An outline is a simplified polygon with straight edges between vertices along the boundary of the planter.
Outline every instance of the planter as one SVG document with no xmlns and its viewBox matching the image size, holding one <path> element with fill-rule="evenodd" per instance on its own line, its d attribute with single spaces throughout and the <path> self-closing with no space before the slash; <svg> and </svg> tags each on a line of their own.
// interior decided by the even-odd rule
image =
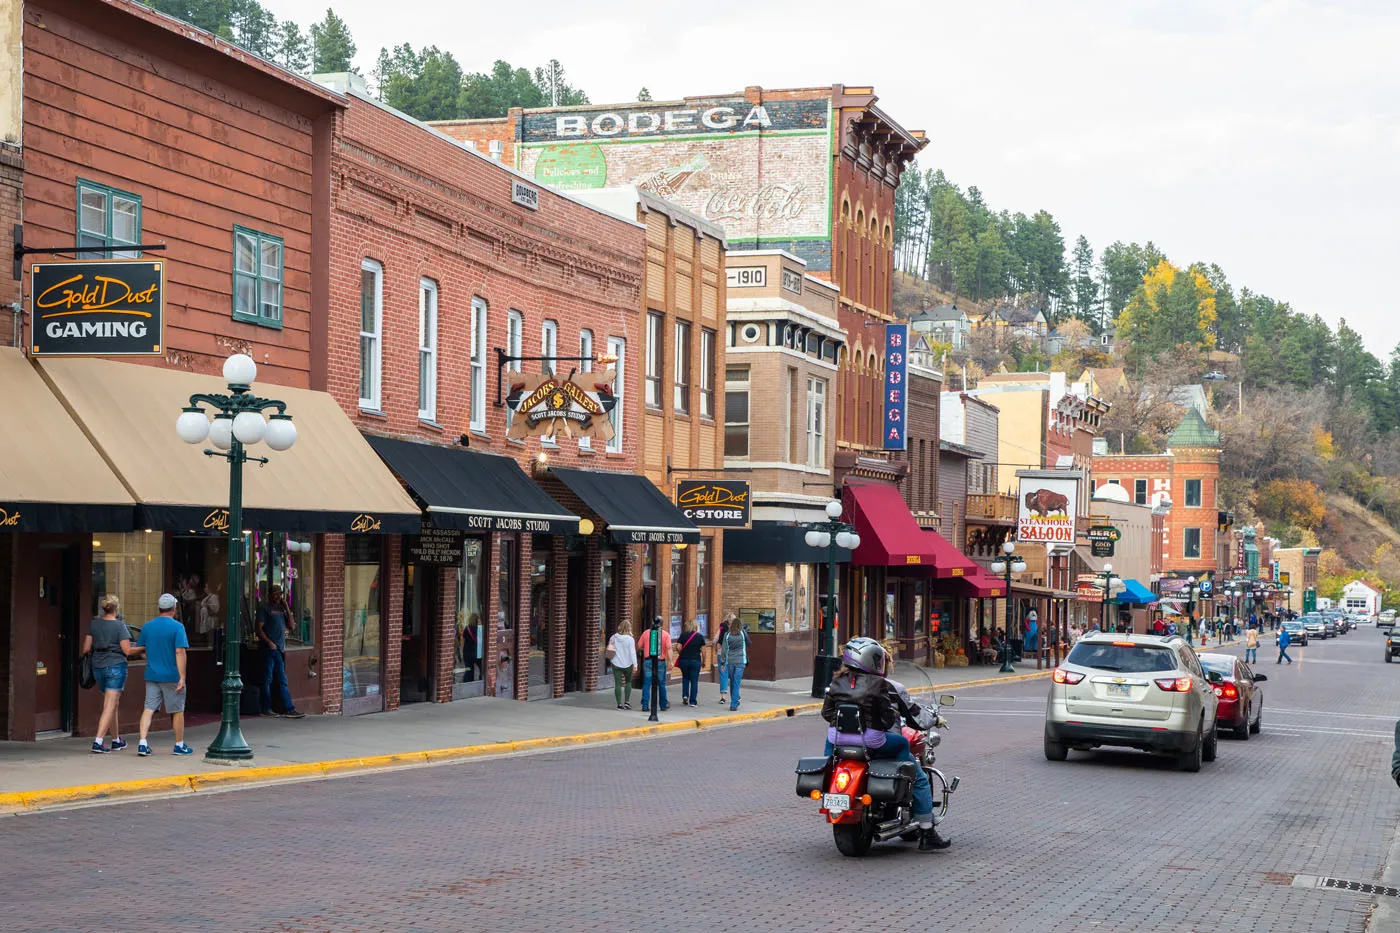
<svg viewBox="0 0 1400 933">
<path fill-rule="evenodd" d="M 945 667 L 946 657 L 942 652 L 934 652 L 933 657 L 933 668 L 941 668 Z"/>
</svg>

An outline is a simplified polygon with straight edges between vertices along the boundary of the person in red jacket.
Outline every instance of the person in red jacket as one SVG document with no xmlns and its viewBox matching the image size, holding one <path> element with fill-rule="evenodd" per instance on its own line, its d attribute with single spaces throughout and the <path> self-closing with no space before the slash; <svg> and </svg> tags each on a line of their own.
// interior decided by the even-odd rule
<svg viewBox="0 0 1400 933">
<path fill-rule="evenodd" d="M 658 615 L 653 620 L 652 627 L 637 639 L 637 654 L 643 671 L 642 704 L 642 711 L 649 712 L 651 699 L 651 683 L 655 666 L 659 693 L 660 710 L 665 711 L 669 709 L 666 684 L 668 663 L 671 640 L 669 632 L 664 630 L 662 617 Z M 651 659 L 655 656 L 655 664 Z"/>
</svg>

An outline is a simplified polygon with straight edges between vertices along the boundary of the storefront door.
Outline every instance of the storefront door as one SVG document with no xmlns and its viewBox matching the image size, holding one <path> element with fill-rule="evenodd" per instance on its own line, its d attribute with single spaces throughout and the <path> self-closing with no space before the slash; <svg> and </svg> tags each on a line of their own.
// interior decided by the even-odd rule
<svg viewBox="0 0 1400 933">
<path fill-rule="evenodd" d="M 531 597 L 529 621 L 528 670 L 528 699 L 533 700 L 552 698 L 552 684 L 550 662 L 551 607 L 548 550 L 541 548 L 533 556 L 531 579 Z"/>
<path fill-rule="evenodd" d="M 426 702 L 432 699 L 434 686 L 432 674 L 434 669 L 432 653 L 434 597 L 437 569 L 410 563 L 405 568 L 405 585 L 403 611 L 400 698 L 401 703 Z"/>
<path fill-rule="evenodd" d="M 595 631 L 589 624 L 587 589 L 585 574 L 585 558 L 581 555 L 571 555 L 568 560 L 568 596 L 566 612 L 565 692 L 583 690 L 583 674 L 586 664 L 585 653 L 597 649 L 590 635 Z"/>
<path fill-rule="evenodd" d="M 36 551 L 37 585 L 34 620 L 37 641 L 35 679 L 35 732 L 40 733 L 58 731 L 71 732 L 73 727 L 74 673 L 79 644 L 77 620 L 77 548 L 41 543 Z"/>
<path fill-rule="evenodd" d="M 383 621 L 382 610 L 384 594 L 383 549 L 378 536 L 347 537 L 344 581 L 343 712 L 348 715 L 379 711 L 383 709 L 382 681 L 383 665 Z"/>
</svg>

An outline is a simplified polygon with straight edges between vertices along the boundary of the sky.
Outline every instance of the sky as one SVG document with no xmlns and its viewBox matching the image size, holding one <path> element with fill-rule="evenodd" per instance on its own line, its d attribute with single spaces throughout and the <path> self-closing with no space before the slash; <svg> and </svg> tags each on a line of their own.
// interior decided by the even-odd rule
<svg viewBox="0 0 1400 933">
<path fill-rule="evenodd" d="M 907 128 L 926 130 L 932 140 L 919 159 L 920 168 L 940 168 L 960 186 L 977 185 L 993 209 L 1054 214 L 1069 244 L 1083 233 L 1097 252 L 1113 241 L 1154 241 L 1175 263 L 1217 262 L 1233 284 L 1289 302 L 1295 310 L 1352 325 L 1383 360 L 1400 337 L 1376 272 L 1390 269 L 1400 243 L 1396 219 L 1400 214 L 1400 67 L 1400 4 L 1385 0 L 940 0 L 868 7 L 877 18 L 863 25 L 845 19 L 860 3 L 714 0 L 699 5 L 613 0 L 451 5 L 429 0 L 334 0 L 359 45 L 357 65 L 368 74 L 381 45 L 436 45 L 452 53 L 467 71 L 487 71 L 496 58 L 531 68 L 558 57 L 571 83 L 597 103 L 631 101 L 644 85 L 656 100 L 740 90 L 840 84 L 875 87 L 883 110 Z M 327 0 L 263 0 L 276 15 L 307 24 L 324 16 Z"/>
</svg>

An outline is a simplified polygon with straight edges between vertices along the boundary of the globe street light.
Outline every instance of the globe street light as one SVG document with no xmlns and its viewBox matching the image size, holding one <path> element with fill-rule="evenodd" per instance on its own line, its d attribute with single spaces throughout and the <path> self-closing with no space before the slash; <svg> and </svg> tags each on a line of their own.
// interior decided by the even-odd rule
<svg viewBox="0 0 1400 933">
<path fill-rule="evenodd" d="M 1100 630 L 1107 632 L 1108 628 L 1106 623 L 1108 606 L 1115 577 L 1112 571 L 1113 567 L 1111 563 L 1105 563 L 1101 574 L 1104 578 L 1104 587 L 1103 598 L 1101 604 L 1101 619 Z"/>
<path fill-rule="evenodd" d="M 242 467 L 249 460 L 267 464 L 266 458 L 247 455 L 245 448 L 265 441 L 272 450 L 285 451 L 295 444 L 297 431 L 282 401 L 257 397 L 250 392 L 258 370 L 254 361 L 246 354 L 235 354 L 225 361 L 222 372 L 230 394 L 194 394 L 176 421 L 176 432 L 185 443 L 200 444 L 207 439 L 214 447 L 204 450 L 205 455 L 223 457 L 230 463 L 230 485 L 228 515 L 228 592 L 225 637 L 225 677 L 222 684 L 223 703 L 220 731 L 207 749 L 206 760 L 218 762 L 251 760 L 254 753 L 242 735 L 239 716 L 243 686 L 240 673 L 240 627 L 245 541 L 242 525 Z M 215 408 L 212 423 L 202 405 Z M 264 410 L 275 410 L 269 419 L 264 417 Z"/>
<path fill-rule="evenodd" d="M 1008 540 L 1001 546 L 1005 557 L 994 560 L 990 566 L 991 573 L 998 575 L 1004 575 L 1006 596 L 1005 625 L 1003 631 L 1003 662 L 999 672 L 1004 673 L 1015 673 L 1013 665 L 1012 667 L 1010 637 L 1012 614 L 1011 577 L 1013 573 L 1019 574 L 1025 571 L 1027 566 L 1024 560 L 1014 553 L 1015 547 L 1014 543 Z"/>
<path fill-rule="evenodd" d="M 832 498 L 824 508 L 829 521 L 809 524 L 803 539 L 809 548 L 827 548 L 828 580 L 825 608 L 819 629 L 819 644 L 814 660 L 812 694 L 814 698 L 823 696 L 839 664 L 834 645 L 834 625 L 836 609 L 836 566 L 837 549 L 854 550 L 860 545 L 860 538 L 853 525 L 839 521 L 843 511 L 842 502 Z"/>
</svg>

